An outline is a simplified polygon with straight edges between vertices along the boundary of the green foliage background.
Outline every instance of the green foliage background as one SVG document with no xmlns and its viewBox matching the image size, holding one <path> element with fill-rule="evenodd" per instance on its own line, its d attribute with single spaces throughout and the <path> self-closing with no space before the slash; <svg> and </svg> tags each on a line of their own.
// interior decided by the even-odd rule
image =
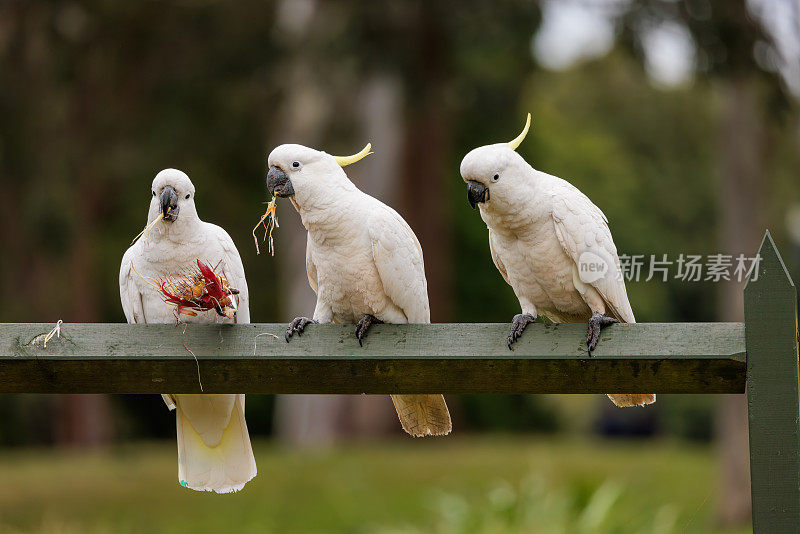
<svg viewBox="0 0 800 534">
<path fill-rule="evenodd" d="M 363 88 L 374 79 L 391 80 L 400 95 L 397 123 L 386 125 L 402 139 L 397 175 L 399 195 L 391 202 L 418 233 L 423 244 L 435 321 L 508 322 L 519 304 L 490 261 L 485 224 L 468 206 L 458 167 L 465 152 L 477 146 L 512 139 L 529 111 L 534 125 L 518 151 L 538 170 L 565 178 L 586 193 L 607 214 L 619 252 L 630 255 L 719 253 L 725 163 L 736 160 L 724 141 L 730 87 L 743 87 L 755 95 L 753 122 L 741 125 L 761 144 L 763 206 L 757 198 L 740 216 L 763 218 L 796 275 L 800 264 L 800 246 L 789 241 L 783 218 L 800 200 L 798 106 L 774 73 L 755 64 L 753 45 L 767 40 L 743 2 L 633 1 L 618 16 L 616 44 L 608 54 L 554 73 L 534 61 L 532 40 L 543 18 L 539 3 L 521 0 L 392 2 L 152 0 L 138 2 L 5 0 L 0 11 L 0 322 L 124 322 L 118 294 L 118 264 L 132 237 L 144 226 L 152 178 L 163 167 L 184 169 L 196 184 L 198 213 L 229 231 L 242 254 L 251 292 L 251 315 L 254 322 L 287 322 L 288 278 L 279 262 L 300 219 L 284 204 L 275 238 L 279 257 L 256 256 L 250 232 L 265 203 L 266 154 L 279 143 L 296 142 L 339 154 L 352 153 L 365 142 Z M 63 430 L 86 420 L 67 417 L 69 400 L 59 396 L 17 395 L 0 397 L 0 532 L 219 532 L 235 524 L 241 532 L 507 533 L 514 532 L 640 533 L 709 532 L 717 494 L 719 450 L 711 450 L 716 397 L 664 395 L 648 410 L 615 410 L 602 396 L 464 396 L 448 399 L 458 432 L 452 440 L 361 443 L 319 452 L 285 450 L 273 439 L 273 396 L 247 396 L 248 427 L 254 440 L 260 475 L 237 497 L 194 494 L 175 484 L 174 419 L 157 396 L 115 396 L 109 419 L 118 443 L 101 452 L 34 448 L 70 440 Z M 714 321 L 721 313 L 718 296 L 725 285 L 672 280 L 626 284 L 637 321 Z M 647 75 L 636 34 L 645 23 L 682 20 L 697 44 L 698 64 L 692 82 L 673 88 L 655 87 Z M 295 108 L 308 106 L 321 118 L 312 129 L 293 123 Z M 635 441 L 600 440 L 596 433 L 660 437 Z M 361 187 L 375 182 L 359 165 L 350 174 Z M 539 432 L 548 437 L 508 435 Z"/>
<path fill-rule="evenodd" d="M 301 58 L 324 80 L 322 105 L 334 116 L 316 136 L 321 149 L 346 153 L 364 142 L 357 120 L 359 83 L 373 72 L 387 73 L 400 79 L 404 97 L 403 112 L 409 124 L 432 110 L 446 123 L 441 168 L 418 170 L 443 184 L 445 194 L 433 200 L 446 214 L 452 241 L 445 283 L 452 285 L 449 321 L 508 321 L 519 305 L 489 260 L 484 223 L 467 206 L 457 166 L 471 147 L 514 137 L 527 110 L 533 114 L 533 129 L 519 151 L 538 169 L 566 178 L 592 198 L 608 215 L 619 251 L 630 254 L 714 253 L 717 234 L 718 132 L 721 103 L 716 78 L 702 71 L 689 86 L 666 90 L 651 85 L 635 49 L 624 40 L 609 55 L 562 72 L 544 71 L 534 61 L 529 47 L 540 18 L 539 7 L 527 2 L 320 3 L 320 14 L 302 37 L 279 29 L 279 5 L 272 2 L 7 2 L 0 6 L 0 57 L 0 173 L 4 200 L 0 228 L 4 257 L 0 267 L 0 321 L 124 321 L 117 292 L 118 263 L 131 238 L 143 226 L 151 178 L 164 167 L 185 169 L 196 185 L 200 216 L 228 229 L 241 251 L 251 287 L 253 321 L 286 322 L 280 310 L 286 292 L 275 258 L 256 256 L 249 233 L 265 202 L 265 154 L 278 143 L 309 141 L 286 137 L 283 110 L 291 93 L 290 68 Z M 776 97 L 769 83 L 762 82 L 770 156 L 764 184 L 769 200 L 769 223 L 780 246 L 789 249 L 783 228 L 783 213 L 798 199 L 796 106 Z M 504 398 L 462 398 L 461 428 L 501 428 L 525 431 L 587 428 L 568 401 Z M 667 283 L 628 283 L 629 296 L 639 321 L 699 321 L 715 319 L 715 286 L 671 280 Z M 46 424 L 49 400 L 22 396 L 1 400 L 0 445 L 53 440 Z M 117 398 L 114 403 L 122 436 L 167 436 L 172 428 L 157 399 Z M 658 429 L 663 432 L 707 438 L 702 429 L 687 430 L 682 405 L 700 411 L 697 427 L 711 423 L 705 400 L 658 404 Z M 255 434 L 270 433 L 272 398 L 248 400 Z M 408 126 L 406 139 L 423 134 Z M 292 212 L 282 224 L 299 224 Z M 396 207 L 404 214 L 409 208 L 406 200 Z M 278 254 L 285 244 L 277 231 Z"/>
</svg>

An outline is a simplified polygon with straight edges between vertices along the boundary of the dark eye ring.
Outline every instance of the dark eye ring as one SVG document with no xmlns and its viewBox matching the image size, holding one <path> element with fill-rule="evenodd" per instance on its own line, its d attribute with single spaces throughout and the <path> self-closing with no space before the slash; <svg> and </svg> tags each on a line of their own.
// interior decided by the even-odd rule
<svg viewBox="0 0 800 534">
<path fill-rule="evenodd" d="M 499 174 L 495 174 L 493 177 L 494 182 L 495 181 L 499 180 Z"/>
<path fill-rule="evenodd" d="M 294 168 L 298 168 L 300 167 L 300 163 L 299 161 L 295 161 L 292 163 L 292 167 Z"/>
<path fill-rule="evenodd" d="M 185 197 L 185 199 L 189 199 L 190 198 L 190 194 L 188 192 Z"/>
</svg>

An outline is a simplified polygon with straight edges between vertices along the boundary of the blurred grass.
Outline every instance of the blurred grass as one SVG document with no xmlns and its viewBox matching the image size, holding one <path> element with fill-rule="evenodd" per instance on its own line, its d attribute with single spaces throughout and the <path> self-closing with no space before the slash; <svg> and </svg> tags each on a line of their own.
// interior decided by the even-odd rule
<svg viewBox="0 0 800 534">
<path fill-rule="evenodd" d="M 475 438 L 461 437 L 444 440 L 414 440 L 346 446 L 324 453 L 291 451 L 265 441 L 254 444 L 260 475 L 237 495 L 198 494 L 179 487 L 176 478 L 176 454 L 172 443 L 139 443 L 123 445 L 101 453 L 49 450 L 6 450 L 0 453 L 0 531 L 11 533 L 214 533 L 219 532 L 340 533 L 572 533 L 628 533 L 713 532 L 711 513 L 713 509 L 716 462 L 711 448 L 664 441 L 614 441 L 518 437 Z"/>
</svg>

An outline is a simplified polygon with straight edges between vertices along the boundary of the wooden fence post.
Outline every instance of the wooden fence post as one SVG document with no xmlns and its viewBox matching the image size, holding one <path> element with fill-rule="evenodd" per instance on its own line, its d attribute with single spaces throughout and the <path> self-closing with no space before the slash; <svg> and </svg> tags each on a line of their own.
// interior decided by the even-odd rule
<svg viewBox="0 0 800 534">
<path fill-rule="evenodd" d="M 747 387 L 752 493 L 753 525 L 755 534 L 800 533 L 800 371 L 798 357 L 797 292 L 768 231 L 760 246 L 757 278 L 751 278 L 744 291 L 745 330 L 747 354 Z"/>
</svg>

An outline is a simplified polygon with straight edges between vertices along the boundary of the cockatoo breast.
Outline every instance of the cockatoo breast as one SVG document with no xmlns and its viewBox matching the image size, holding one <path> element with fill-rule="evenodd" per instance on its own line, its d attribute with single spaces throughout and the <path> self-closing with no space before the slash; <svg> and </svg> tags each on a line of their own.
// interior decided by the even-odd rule
<svg viewBox="0 0 800 534">
<path fill-rule="evenodd" d="M 356 322 L 366 314 L 371 314 L 386 322 L 407 322 L 406 315 L 387 297 L 373 257 L 372 243 L 369 233 L 370 211 L 381 208 L 378 201 L 358 191 L 342 209 L 331 210 L 326 218 L 319 212 L 315 214 L 316 224 L 308 224 L 308 255 L 316 270 L 318 301 L 331 308 L 334 322 L 345 323 Z"/>
<path fill-rule="evenodd" d="M 135 256 L 133 266 L 138 274 L 135 278 L 142 300 L 143 310 L 148 323 L 168 323 L 176 320 L 175 307 L 164 302 L 160 293 L 152 284 L 161 282 L 166 275 L 180 276 L 182 272 L 196 270 L 196 263 L 198 259 L 212 266 L 216 266 L 224 256 L 224 252 L 213 239 L 208 241 L 206 232 L 201 227 L 206 224 L 197 219 L 194 231 L 184 226 L 181 231 L 170 236 L 169 227 L 165 229 L 159 228 L 169 223 L 158 224 L 150 231 L 150 235 L 142 237 L 134 246 L 140 247 L 140 253 Z M 179 320 L 189 323 L 235 322 L 225 317 L 221 317 L 213 309 L 194 316 L 182 314 Z"/>
<path fill-rule="evenodd" d="M 556 234 L 546 198 L 539 203 L 529 203 L 511 216 L 508 211 L 494 216 L 489 210 L 480 212 L 489 228 L 493 252 L 505 269 L 508 282 L 521 302 L 533 304 L 538 312 L 560 320 L 565 320 L 592 315 L 574 283 L 575 263 L 564 250 Z"/>
<path fill-rule="evenodd" d="M 345 248 L 337 247 L 331 243 L 314 243 L 310 251 L 311 257 L 317 268 L 317 295 L 319 300 L 329 306 L 333 313 L 333 321 L 343 323 L 357 322 L 364 314 L 378 315 L 387 304 L 378 274 L 371 257 L 369 243 L 365 238 L 363 245 Z"/>
</svg>

